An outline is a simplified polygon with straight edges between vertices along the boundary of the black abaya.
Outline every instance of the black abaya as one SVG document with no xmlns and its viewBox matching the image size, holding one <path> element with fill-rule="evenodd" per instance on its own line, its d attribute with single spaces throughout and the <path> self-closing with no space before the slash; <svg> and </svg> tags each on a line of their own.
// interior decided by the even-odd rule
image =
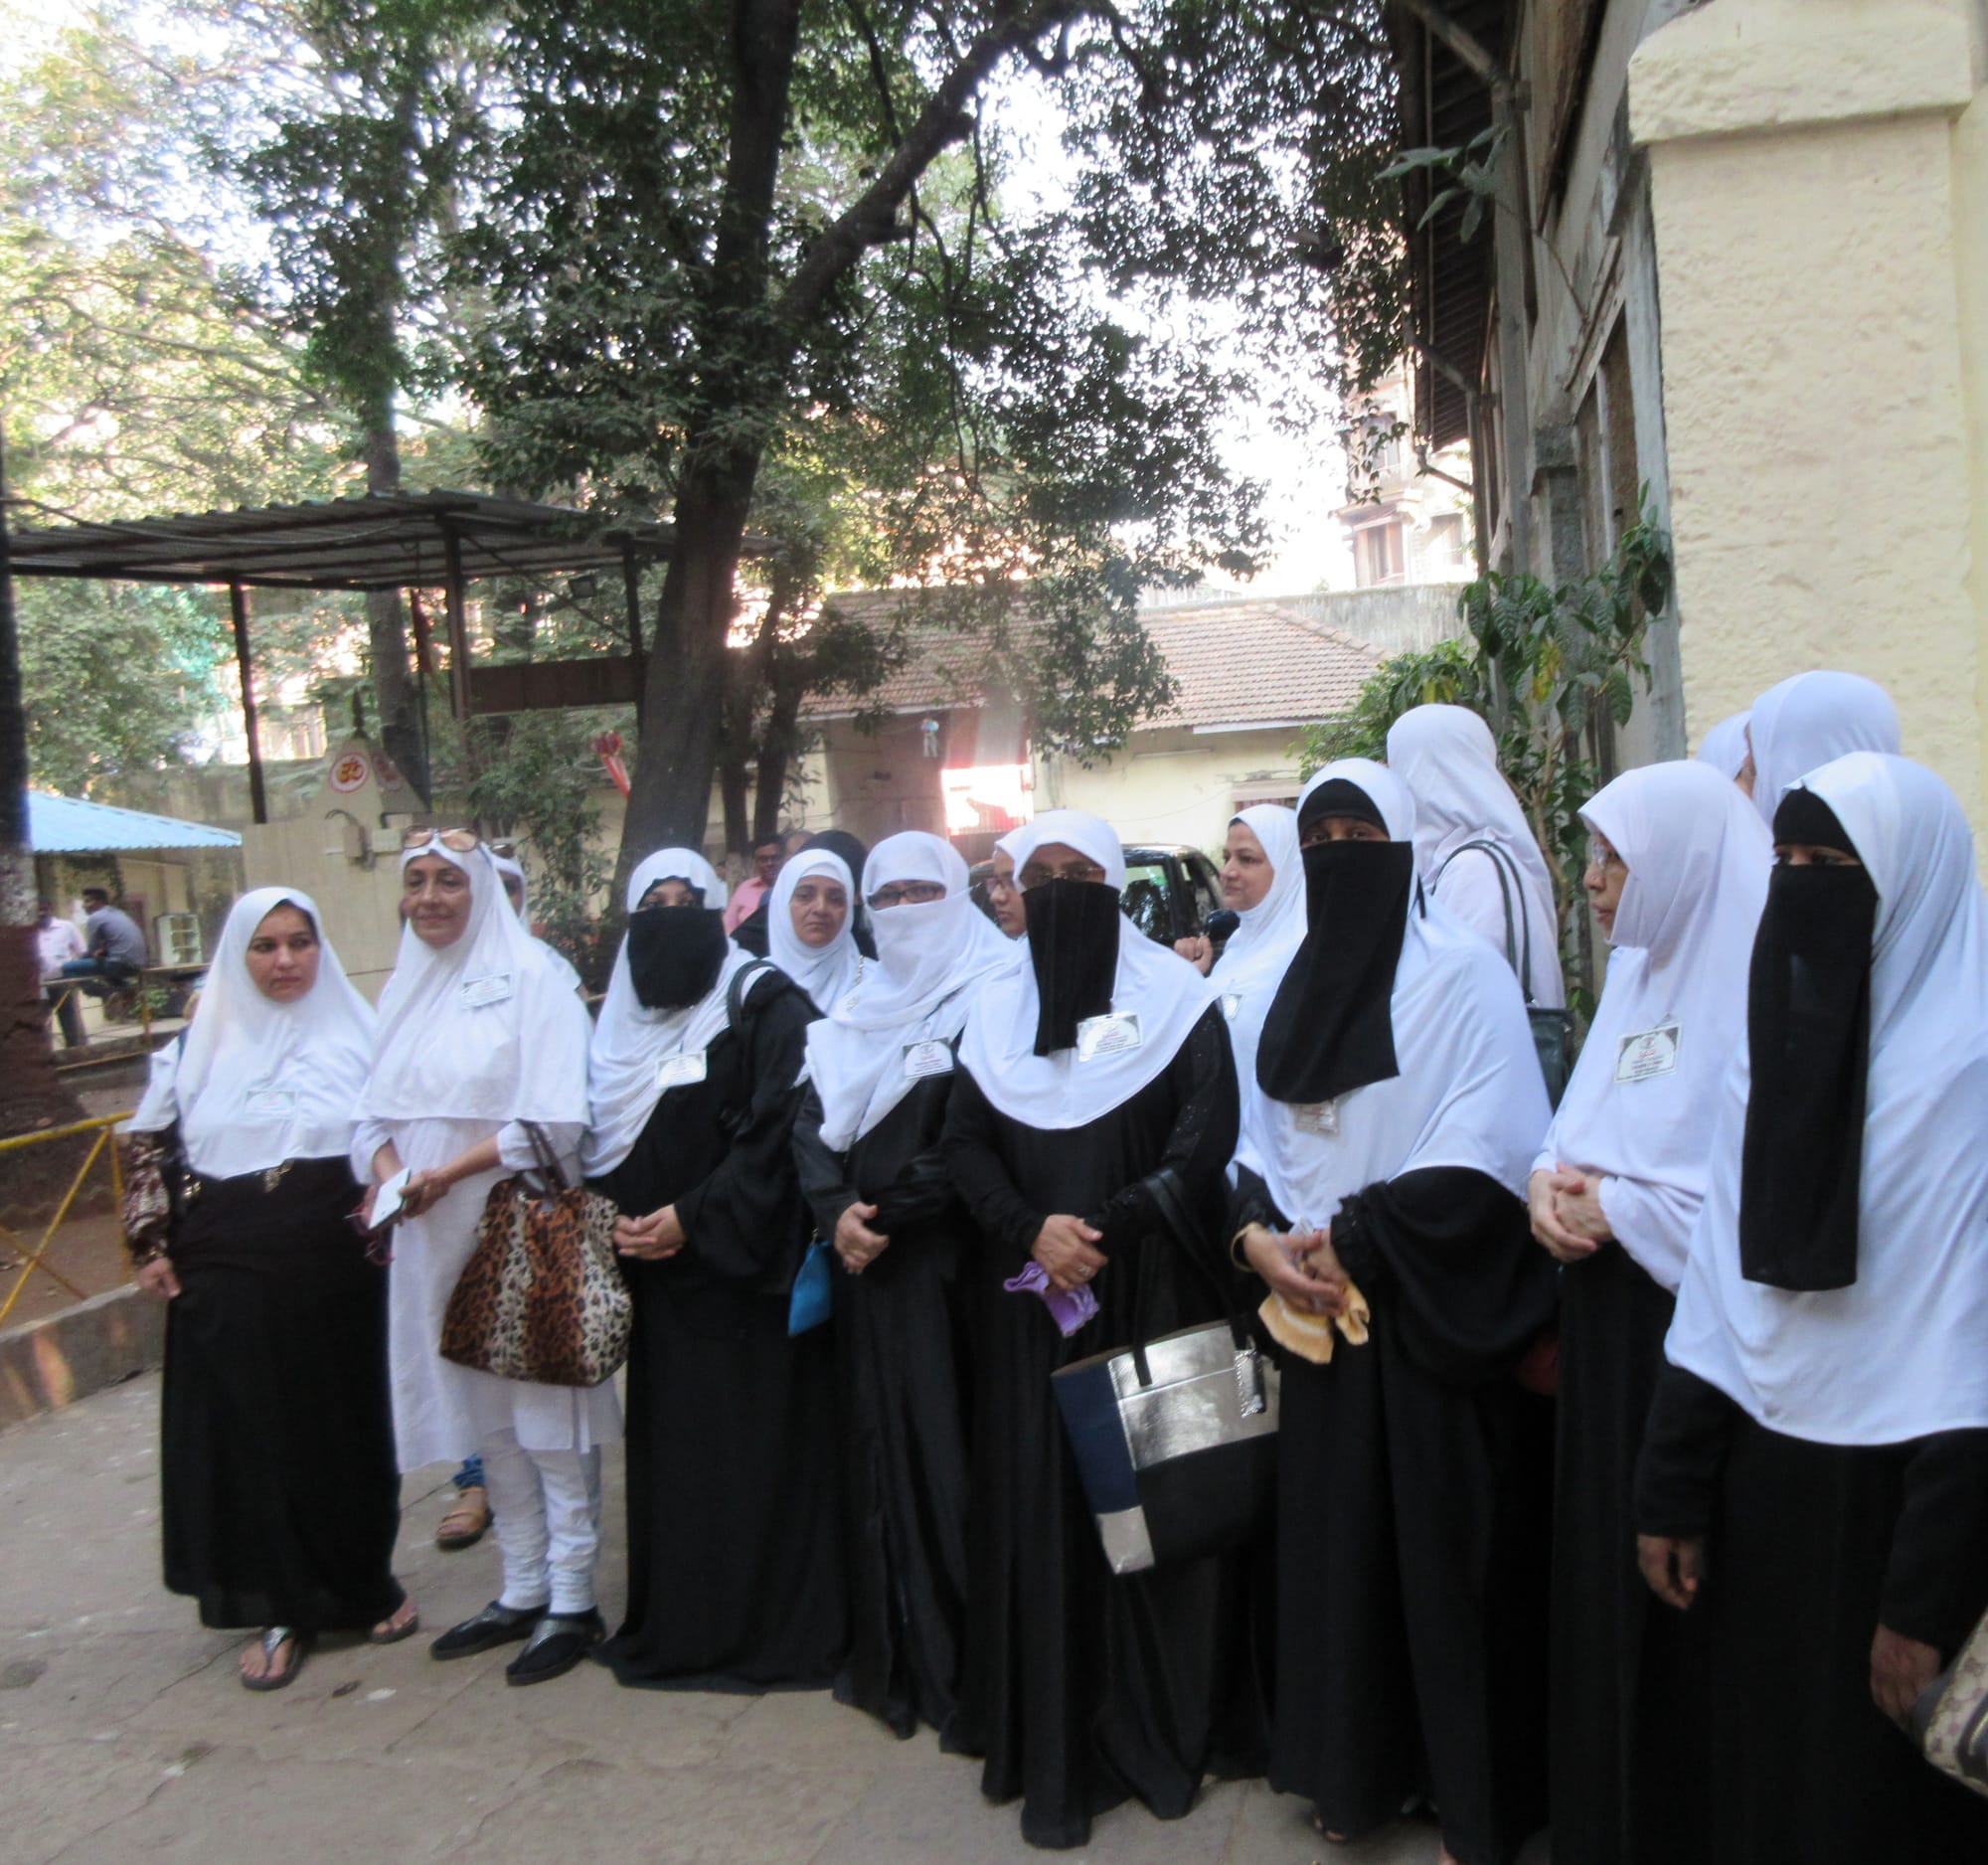
<svg viewBox="0 0 1988 1865">
<path fill-rule="evenodd" d="M 820 1140 L 820 1101 L 810 1088 L 794 1129 L 797 1166 L 821 1236 L 832 1238 L 837 1220 L 853 1202 L 878 1207 L 868 1226 L 892 1241 L 859 1276 L 833 1271 L 843 1503 L 850 1596 L 850 1652 L 835 1693 L 908 1737 L 921 1718 L 946 1738 L 956 1707 L 967 1577 L 967 1357 L 960 1275 L 973 1234 L 937 1148 L 953 1078 L 949 1073 L 923 1079 L 843 1156 Z"/>
<path fill-rule="evenodd" d="M 1284 1356 L 1279 1453 L 1276 1699 L 1270 1774 L 1271 1785 L 1312 1799 L 1325 1829 L 1355 1838 L 1386 1824 L 1419 1791 L 1436 1803 L 1445 1842 L 1463 1865 L 1504 1865 L 1544 1816 L 1546 1576 L 1551 1487 L 1551 1409 L 1515 1383 L 1513 1365 L 1552 1315 L 1552 1267 L 1530 1239 L 1524 1205 L 1494 1180 L 1468 1168 L 1415 1170 L 1347 1199 L 1332 1222 L 1333 1249 L 1372 1306 L 1371 1339 L 1360 1347 L 1341 1345 L 1328 1366 Z M 1254 1180 L 1244 1177 L 1239 1215 L 1283 1229 Z"/>
<path fill-rule="evenodd" d="M 1222 1315 L 1224 1170 L 1236 1142 L 1239 1099 L 1222 1013 L 1210 1009 L 1163 1073 L 1110 1112 L 1077 1128 L 1035 1129 L 994 1109 L 967 1071 L 955 1082 L 944 1140 L 946 1160 L 982 1236 L 967 1276 L 975 1350 L 969 1611 L 956 1746 L 984 1756 L 983 1792 L 996 1801 L 1022 1796 L 1022 1834 L 1034 1845 L 1065 1848 L 1086 1843 L 1093 1815 L 1134 1793 L 1162 1818 L 1190 1811 L 1204 1771 L 1254 1772 L 1260 1765 L 1260 1702 L 1247 1627 L 1246 1555 L 1205 1558 L 1122 1578 L 1110 1575 L 1070 1454 L 1050 1376 L 1076 1359 Z M 1102 1230 L 1105 1265 L 1091 1284 L 1101 1312 L 1067 1341 L 1035 1294 L 1005 1292 L 1001 1283 L 1022 1271 L 1045 1218 L 1074 1213 Z M 1138 1182 L 1166 1166 L 1180 1174 L 1205 1240 L 1205 1269 L 1190 1264 Z"/>
<path fill-rule="evenodd" d="M 648 1214 L 674 1203 L 689 1241 L 665 1262 L 622 1261 L 635 1305 L 627 1388 L 629 1590 L 624 1623 L 600 1652 L 623 1684 L 754 1692 L 774 1687 L 824 1687 L 834 1678 L 846 1640 L 835 1473 L 834 1374 L 828 1330 L 788 1337 L 786 1287 L 807 1232 L 790 1147 L 810 1001 L 784 977 L 761 977 L 748 994 L 740 1022 L 709 1045 L 706 1080 L 662 1094 L 627 1159 L 592 1183 L 630 1213 Z"/>
<path fill-rule="evenodd" d="M 1872 1642 L 1879 1624 L 1935 1647 L 1946 1663 L 1988 1604 L 1988 1431 L 1953 1432 L 1899 1445 L 1839 1447 L 1768 1431 L 1692 1373 L 1664 1367 L 1637 1475 L 1636 1516 L 1645 1533 L 1708 1536 L 1707 1579 L 1691 1613 L 1706 1613 L 1711 1662 L 1711 1865 L 1903 1865 L 1988 1858 L 1988 1802 L 1932 1769 L 1876 1706 L 1869 1683 Z"/>
<path fill-rule="evenodd" d="M 168 1308 L 161 1441 L 165 1582 L 171 1591 L 197 1598 L 203 1624 L 218 1627 L 289 1626 L 305 1632 L 367 1628 L 391 1616 L 405 1597 L 391 1569 L 401 1503 L 387 1367 L 387 1279 L 346 1221 L 360 1195 L 345 1159 L 304 1160 L 228 1179 L 193 1177 L 170 1239 L 171 1262 L 182 1290 Z"/>
<path fill-rule="evenodd" d="M 1616 1242 L 1562 1271 L 1552 1646 L 1551 1823 L 1557 1852 L 1583 1865 L 1677 1865 L 1705 1858 L 1710 1821 L 1710 1649 L 1703 1615 L 1674 1613 L 1656 1601 L 1638 1571 L 1632 1501 L 1636 1463 L 1675 1301 Z"/>
</svg>

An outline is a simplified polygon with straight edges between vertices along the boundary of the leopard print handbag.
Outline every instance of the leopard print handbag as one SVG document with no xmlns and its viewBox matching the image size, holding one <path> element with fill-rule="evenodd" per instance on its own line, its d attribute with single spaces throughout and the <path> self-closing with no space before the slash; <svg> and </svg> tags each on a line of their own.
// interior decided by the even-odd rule
<svg viewBox="0 0 1988 1865">
<path fill-rule="evenodd" d="M 509 1176 L 491 1187 L 479 1224 L 478 1241 L 447 1302 L 439 1347 L 443 1359 L 510 1379 L 554 1386 L 592 1387 L 611 1377 L 627 1357 L 632 1323 L 631 1299 L 617 1263 L 611 1236 L 618 1209 L 607 1197 L 568 1183 L 542 1130 L 524 1122 L 540 1161 L 538 1170 Z"/>
</svg>

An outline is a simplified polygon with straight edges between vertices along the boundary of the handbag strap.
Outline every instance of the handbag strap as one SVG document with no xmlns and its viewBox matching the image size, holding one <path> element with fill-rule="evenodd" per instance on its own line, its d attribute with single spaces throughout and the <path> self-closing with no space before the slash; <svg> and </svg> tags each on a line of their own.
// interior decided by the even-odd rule
<svg viewBox="0 0 1988 1865">
<path fill-rule="evenodd" d="M 1250 1345 L 1250 1334 L 1233 1289 L 1197 1244 L 1201 1232 L 1189 1205 L 1185 1186 L 1176 1167 L 1166 1165 L 1142 1181 L 1161 1220 L 1161 1228 L 1216 1293 L 1239 1352 Z M 1142 1386 L 1152 1383 L 1143 1341 L 1135 1341 L 1131 1349 Z M 1135 1303 L 1149 1278 L 1143 1273 L 1137 1278 Z M 1142 1269 L 1147 1253 L 1141 1252 Z"/>
<path fill-rule="evenodd" d="M 760 975 L 778 969 L 769 959 L 758 958 L 737 970 L 728 986 L 727 1005 L 729 1026 L 738 1029 L 747 993 Z"/>
<path fill-rule="evenodd" d="M 1457 856 L 1466 852 L 1481 852 L 1490 857 L 1499 884 L 1505 927 L 1506 961 L 1518 976 L 1527 1006 L 1531 1008 L 1535 1002 L 1531 976 L 1532 957 L 1530 916 L 1524 912 L 1523 885 L 1510 853 L 1492 841 L 1480 839 L 1465 843 L 1453 851 L 1435 877 L 1437 882 Z M 1520 900 L 1519 926 L 1523 936 L 1522 950 L 1515 938 L 1514 918 L 1514 893 Z"/>
<path fill-rule="evenodd" d="M 538 1163 L 538 1169 L 557 1192 L 563 1194 L 572 1188 L 559 1162 L 556 1151 L 543 1129 L 537 1122 L 521 1119 L 520 1124 L 530 1140 Z"/>
</svg>

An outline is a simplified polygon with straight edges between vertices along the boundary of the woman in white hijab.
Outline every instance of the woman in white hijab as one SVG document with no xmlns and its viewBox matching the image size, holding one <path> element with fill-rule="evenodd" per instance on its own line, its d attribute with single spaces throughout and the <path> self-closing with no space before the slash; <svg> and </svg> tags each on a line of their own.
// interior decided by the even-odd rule
<svg viewBox="0 0 1988 1865">
<path fill-rule="evenodd" d="M 1414 844 L 1420 881 L 1430 897 L 1504 953 L 1515 972 L 1531 967 L 1521 981 L 1528 1004 L 1551 1008 L 1565 1005 L 1556 897 L 1552 875 L 1516 795 L 1498 767 L 1495 744 L 1485 720 L 1464 707 L 1426 704 L 1402 715 L 1387 735 L 1387 764 L 1408 789 L 1414 804 Z"/>
<path fill-rule="evenodd" d="M 1903 749 L 1897 707 L 1883 687 L 1861 675 L 1825 670 L 1796 675 L 1762 692 L 1746 717 L 1747 755 L 1737 779 L 1751 796 L 1764 824 L 1771 825 L 1782 795 L 1803 773 L 1855 751 L 1897 754 Z"/>
<path fill-rule="evenodd" d="M 434 1640 L 433 1656 L 454 1659 L 523 1639 L 526 1644 L 506 1670 L 512 1683 L 542 1682 L 570 1670 L 602 1635 L 593 1590 L 598 1544 L 600 1445 L 620 1436 L 620 1416 L 611 1381 L 589 1390 L 523 1384 L 442 1359 L 439 1349 L 445 1306 L 474 1248 L 487 1195 L 502 1177 L 538 1167 L 533 1125 L 572 1180 L 586 1122 L 586 1013 L 567 983 L 544 960 L 508 903 L 489 853 L 471 831 L 412 830 L 401 860 L 405 922 L 395 970 L 381 995 L 379 1045 L 361 1104 L 353 1163 L 379 1185 L 409 1171 L 392 1243 L 391 1357 L 397 1438 L 404 1470 L 480 1453 L 503 1564 L 503 1589 L 488 1607 Z"/>
<path fill-rule="evenodd" d="M 852 1643 L 836 1692 L 909 1738 L 921 1718 L 945 1738 L 954 1715 L 965 1599 L 967 1475 L 964 1314 L 960 1278 L 974 1234 L 939 1149 L 959 1037 L 978 987 L 1017 960 L 1017 950 L 971 900 L 967 864 L 941 837 L 914 830 L 884 839 L 868 857 L 862 882 L 879 955 L 838 1011 L 808 1028 L 808 1086 L 795 1126 L 795 1158 L 819 1236 L 832 1241 L 845 1273 L 834 1278 L 843 1503 L 849 1538 Z"/>
<path fill-rule="evenodd" d="M 1020 938 L 1024 931 L 1023 907 L 1016 876 L 1015 849 L 1026 827 L 1010 831 L 996 841 L 992 857 L 992 870 L 986 884 L 988 910 L 1000 932 L 1010 939 Z"/>
<path fill-rule="evenodd" d="M 185 1037 L 154 1054 L 150 1087 L 128 1130 L 127 1229 L 140 1285 L 170 1301 L 161 1436 L 162 1519 L 167 1588 L 197 1598 L 204 1625 L 265 1627 L 241 1658 L 243 1685 L 268 1691 L 292 1682 L 316 1634 L 365 1629 L 374 1642 L 392 1642 L 415 1629 L 415 1611 L 391 1571 L 400 1493 L 385 1373 L 386 1278 L 348 1223 L 360 1195 L 348 1164 L 353 1108 L 367 1076 L 375 1019 L 325 939 L 316 904 L 298 889 L 260 888 L 243 896 L 228 916 L 198 1013 Z"/>
<path fill-rule="evenodd" d="M 1929 770 L 1898 757 L 1859 752 L 1810 772 L 1783 794 L 1772 824 L 1777 855 L 1750 966 L 1744 1045 L 1723 1088 L 1709 1173 L 1636 1480 L 1643 1573 L 1663 1601 L 1709 1621 L 1712 1861 L 1798 1860 L 1804 1865 L 1988 1858 L 1988 1804 L 1925 1765 L 1899 1726 L 1988 1605 L 1988 924 L 1969 827 L 1956 798 Z"/>
<path fill-rule="evenodd" d="M 1210 986 L 1187 961 L 1141 934 L 1121 910 L 1125 865 L 1119 838 L 1094 816 L 1063 809 L 1036 817 L 1016 848 L 1028 931 L 1018 962 L 980 983 L 959 1050 L 944 1141 L 947 1165 L 980 1234 L 967 1281 L 976 1350 L 969 1559 L 972 1583 L 956 1746 L 984 1756 L 983 1792 L 997 1801 L 1021 1796 L 1024 1839 L 1048 1847 L 1085 1844 L 1093 1815 L 1131 1793 L 1164 1818 L 1187 1813 L 1213 1755 L 1249 1768 L 1260 1752 L 1242 1556 L 1198 1558 L 1113 1578 L 1083 1499 L 1051 1387 L 1051 1374 L 1082 1356 L 1222 1315 L 1220 1230 L 1236 1129 L 1235 1080 L 1225 1026 Z"/>
<path fill-rule="evenodd" d="M 784 865 L 767 896 L 768 957 L 810 997 L 820 1014 L 830 1014 L 857 982 L 865 962 L 854 936 L 855 882 L 847 862 L 833 850 L 820 846 L 803 849 Z"/>
<path fill-rule="evenodd" d="M 1562 1265 L 1553 1646 L 1552 1826 L 1557 1846 L 1590 1865 L 1651 1865 L 1706 1856 L 1709 1766 L 1702 1709 L 1710 1654 L 1697 1624 L 1660 1612 L 1634 1564 L 1633 1475 L 1692 1230 L 1703 1202 L 1721 1087 L 1743 1035 L 1747 969 L 1772 860 L 1770 840 L 1746 796 L 1712 764 L 1676 761 L 1629 770 L 1602 789 L 1580 812 L 1594 839 L 1585 887 L 1612 953 L 1594 1024 L 1531 1175 L 1534 1234 Z"/>
<path fill-rule="evenodd" d="M 1440 1809 L 1444 1861 L 1506 1865 L 1544 1812 L 1545 1505 L 1551 1427 L 1544 1403 L 1520 1390 L 1513 1369 L 1552 1318 L 1551 1267 L 1529 1241 L 1521 1189 L 1549 1113 L 1522 1001 L 1504 959 L 1417 889 L 1409 793 L 1392 769 L 1349 759 L 1317 771 L 1298 801 L 1308 928 L 1273 997 L 1244 1102 L 1234 1247 L 1271 1289 L 1264 1317 L 1285 1348 L 1278 1453 L 1276 1700 L 1269 1781 L 1312 1800 L 1317 1827 L 1332 1840 L 1360 1839 L 1390 1822 L 1418 1789 Z"/>
<path fill-rule="evenodd" d="M 522 863 L 515 854 L 498 853 L 493 847 L 491 860 L 503 883 L 506 895 L 519 919 L 525 926 L 535 947 L 558 974 L 578 993 L 584 995 L 584 986 L 578 972 L 564 953 L 530 932 L 531 923 L 528 911 L 528 881 Z"/>
<path fill-rule="evenodd" d="M 1748 757 L 1747 732 L 1751 712 L 1742 711 L 1719 721 L 1706 734 L 1695 755 L 1697 761 L 1708 764 L 1729 780 L 1738 782 Z"/>
<path fill-rule="evenodd" d="M 807 1026 L 816 1013 L 805 992 L 777 968 L 743 951 L 724 932 L 727 886 L 699 853 L 674 847 L 644 858 L 628 883 L 628 923 L 593 1036 L 586 1173 L 624 1213 L 615 1233 L 635 1310 L 628 1369 L 629 1595 L 623 1623 L 601 1652 L 623 1685 L 744 1691 L 829 1685 L 847 1639 L 837 1490 L 833 1346 L 824 1330 L 788 1337 L 789 1290 L 807 1236 L 791 1147 Z"/>
<path fill-rule="evenodd" d="M 1279 805 L 1250 805 L 1232 819 L 1221 878 L 1225 905 L 1238 914 L 1239 924 L 1210 971 L 1229 1030 L 1240 1085 L 1253 1083 L 1256 1052 L 1268 1006 L 1306 928 L 1304 873 L 1295 810 Z"/>
</svg>

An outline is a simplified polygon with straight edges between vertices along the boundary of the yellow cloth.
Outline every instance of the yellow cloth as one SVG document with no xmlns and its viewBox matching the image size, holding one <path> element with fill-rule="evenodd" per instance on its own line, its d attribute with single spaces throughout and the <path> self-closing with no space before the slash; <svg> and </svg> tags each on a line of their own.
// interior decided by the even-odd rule
<svg viewBox="0 0 1988 1865">
<path fill-rule="evenodd" d="M 1372 1309 L 1363 1293 L 1349 1280 L 1346 1306 L 1338 1316 L 1299 1311 L 1277 1292 L 1268 1293 L 1257 1313 L 1273 1340 L 1288 1351 L 1314 1364 L 1330 1364 L 1336 1346 L 1335 1329 L 1353 1347 L 1367 1342 Z"/>
</svg>

